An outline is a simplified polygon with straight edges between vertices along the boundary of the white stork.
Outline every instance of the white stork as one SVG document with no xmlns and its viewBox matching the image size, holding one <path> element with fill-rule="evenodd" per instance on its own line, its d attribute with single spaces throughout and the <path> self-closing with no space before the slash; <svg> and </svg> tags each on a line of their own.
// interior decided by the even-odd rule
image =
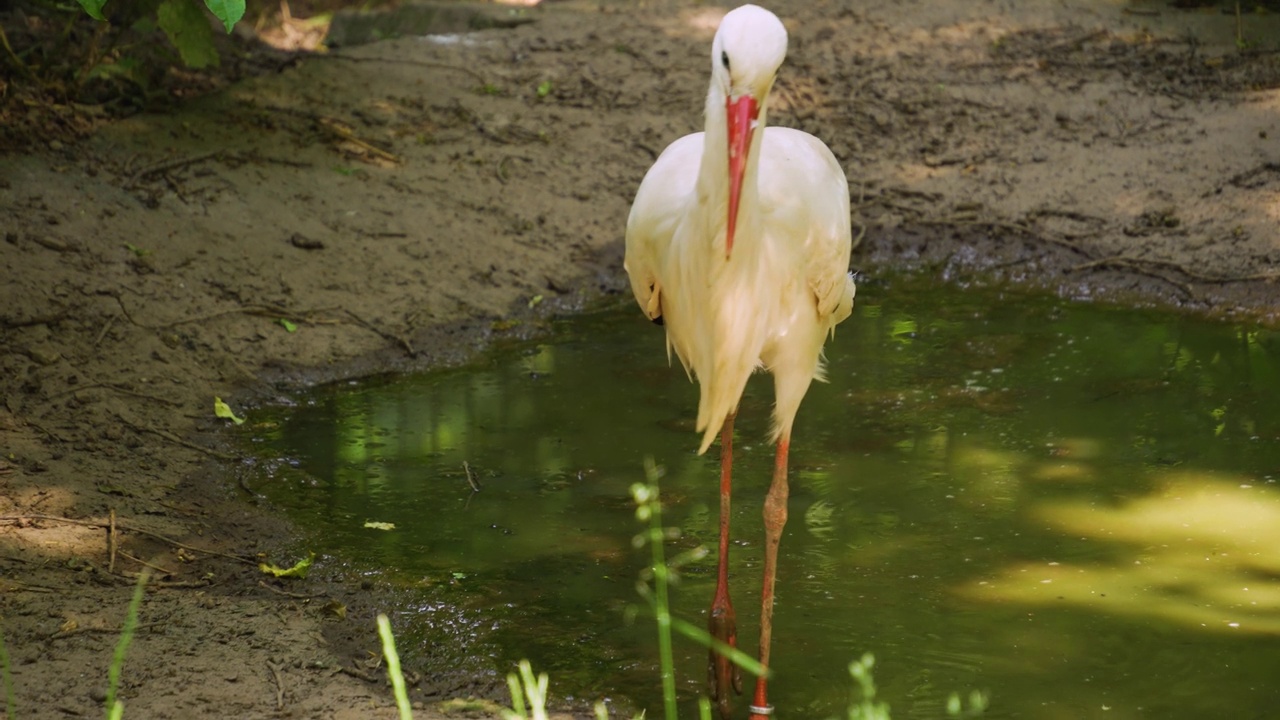
<svg viewBox="0 0 1280 720">
<path fill-rule="evenodd" d="M 785 128 L 766 128 L 768 97 L 787 49 L 787 31 L 774 13 L 746 4 L 725 15 L 711 46 L 712 75 L 705 108 L 705 131 L 677 139 L 661 155 L 641 183 L 627 223 L 625 267 L 637 302 L 650 319 L 665 326 L 669 357 L 672 349 L 701 387 L 696 429 L 704 434 L 699 452 L 706 452 L 719 430 L 721 441 L 720 535 L 717 583 L 709 617 L 710 633 L 728 644 L 736 644 L 736 626 L 727 584 L 733 420 L 748 377 L 760 367 L 774 375 L 773 439 L 777 442 L 775 470 L 764 506 L 766 537 L 759 653 L 760 662 L 768 668 L 778 545 L 787 516 L 787 459 L 794 416 L 812 380 L 823 378 L 822 347 L 836 325 L 851 315 L 856 285 L 848 271 L 851 249 L 849 193 L 844 172 L 825 143 L 807 133 Z M 728 687 L 741 693 L 741 681 L 727 659 L 713 651 L 710 658 L 711 692 L 723 718 L 730 712 Z M 753 720 L 770 715 L 764 676 L 758 679 L 751 709 Z"/>
</svg>

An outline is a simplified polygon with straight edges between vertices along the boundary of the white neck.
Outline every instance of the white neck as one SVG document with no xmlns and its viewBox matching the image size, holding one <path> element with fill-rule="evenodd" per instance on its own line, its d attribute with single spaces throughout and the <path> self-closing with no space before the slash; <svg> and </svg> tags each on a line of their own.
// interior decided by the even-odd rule
<svg viewBox="0 0 1280 720">
<path fill-rule="evenodd" d="M 728 159 L 728 134 L 726 98 L 722 90 L 713 84 L 708 94 L 705 111 L 706 120 L 703 150 L 697 184 L 698 201 L 706 211 L 705 218 L 707 222 L 706 235 L 715 246 L 723 251 L 727 223 L 729 190 Z M 766 125 L 767 101 L 759 109 L 758 123 L 754 131 L 744 175 L 739 203 L 739 214 L 735 228 L 735 249 L 742 245 L 755 245 L 760 234 L 758 176 L 759 159 Z"/>
</svg>

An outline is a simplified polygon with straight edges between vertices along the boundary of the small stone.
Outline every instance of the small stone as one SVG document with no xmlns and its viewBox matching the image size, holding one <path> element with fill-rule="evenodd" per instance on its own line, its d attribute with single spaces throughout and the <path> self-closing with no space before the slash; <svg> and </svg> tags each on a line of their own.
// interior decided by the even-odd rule
<svg viewBox="0 0 1280 720">
<path fill-rule="evenodd" d="M 45 345 L 38 345 L 28 349 L 27 354 L 29 358 L 40 365 L 47 366 L 57 363 L 62 357 L 60 353 L 52 348 Z"/>
</svg>

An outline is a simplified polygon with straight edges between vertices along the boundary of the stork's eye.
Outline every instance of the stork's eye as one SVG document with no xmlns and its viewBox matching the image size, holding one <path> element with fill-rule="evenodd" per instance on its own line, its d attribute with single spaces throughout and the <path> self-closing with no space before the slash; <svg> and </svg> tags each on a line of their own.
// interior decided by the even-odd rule
<svg viewBox="0 0 1280 720">
<path fill-rule="evenodd" d="M 721 56 L 721 61 L 724 68 L 725 68 L 727 72 L 730 68 L 730 60 L 727 51 L 722 51 Z"/>
</svg>

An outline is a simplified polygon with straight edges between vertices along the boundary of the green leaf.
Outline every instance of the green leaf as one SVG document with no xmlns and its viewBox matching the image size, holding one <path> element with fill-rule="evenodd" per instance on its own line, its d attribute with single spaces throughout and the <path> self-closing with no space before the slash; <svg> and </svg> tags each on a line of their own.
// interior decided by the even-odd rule
<svg viewBox="0 0 1280 720">
<path fill-rule="evenodd" d="M 214 406 L 215 416 L 220 418 L 232 420 L 237 425 L 243 424 L 245 420 L 235 415 L 231 408 L 219 397 L 214 397 Z"/>
<path fill-rule="evenodd" d="M 294 333 L 297 329 L 297 325 L 289 320 L 284 318 L 277 319 L 277 323 L 281 325 L 287 332 Z"/>
<path fill-rule="evenodd" d="M 219 65 L 219 57 L 213 42 L 213 33 L 203 13 L 193 0 L 164 0 L 157 9 L 158 24 L 178 50 L 184 64 L 191 68 L 197 69 Z"/>
<path fill-rule="evenodd" d="M 229 34 L 234 26 L 243 16 L 246 8 L 245 0 L 205 0 L 205 5 L 218 19 L 222 21 Z"/>
<path fill-rule="evenodd" d="M 363 526 L 365 528 L 389 531 L 395 529 L 394 523 L 373 521 L 366 521 Z"/>
<path fill-rule="evenodd" d="M 107 0 L 78 0 L 82 7 L 89 16 L 96 20 L 105 21 L 106 19 L 102 12 L 104 6 Z"/>
<path fill-rule="evenodd" d="M 301 560 L 292 567 L 285 569 L 280 568 L 275 565 L 267 563 L 260 563 L 259 568 L 262 573 L 272 575 L 276 577 L 296 577 L 301 578 L 305 577 L 316 556 L 314 552 L 310 552 L 308 557 Z"/>
<path fill-rule="evenodd" d="M 549 79 L 539 84 L 536 91 L 539 98 L 544 98 L 550 94 L 553 88 L 553 84 Z"/>
<path fill-rule="evenodd" d="M 533 308 L 540 304 L 544 300 L 543 295 L 539 294 L 533 296 L 528 302 L 528 307 Z"/>
</svg>

